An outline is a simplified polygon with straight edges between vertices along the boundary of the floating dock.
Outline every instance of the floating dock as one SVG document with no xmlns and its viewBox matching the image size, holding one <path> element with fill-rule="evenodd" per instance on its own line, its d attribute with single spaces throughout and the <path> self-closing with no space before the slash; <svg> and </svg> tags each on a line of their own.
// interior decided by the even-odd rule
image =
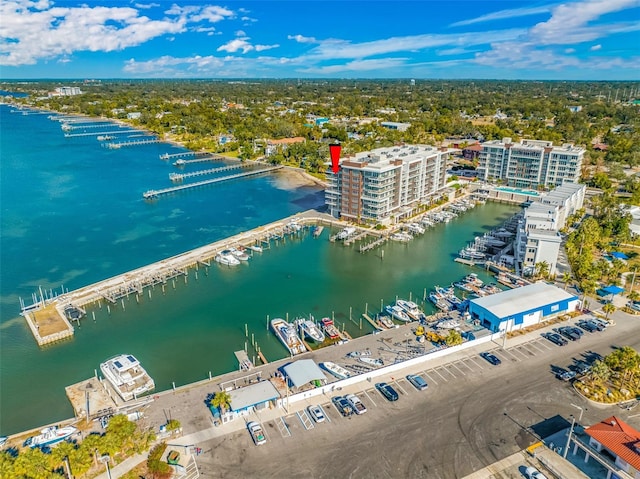
<svg viewBox="0 0 640 479">
<path fill-rule="evenodd" d="M 248 356 L 247 352 L 243 350 L 235 351 L 234 354 L 239 364 L 239 369 L 246 371 L 253 369 L 255 366 Z"/>
</svg>

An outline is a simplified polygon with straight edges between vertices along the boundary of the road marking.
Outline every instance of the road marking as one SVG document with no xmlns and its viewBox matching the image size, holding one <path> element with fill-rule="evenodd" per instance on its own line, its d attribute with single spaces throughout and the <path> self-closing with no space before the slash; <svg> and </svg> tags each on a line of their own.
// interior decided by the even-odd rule
<svg viewBox="0 0 640 479">
<path fill-rule="evenodd" d="M 448 379 L 447 379 L 434 368 L 434 369 L 430 370 L 438 374 L 444 381 L 448 381 Z"/>
<path fill-rule="evenodd" d="M 425 371 L 422 373 L 431 381 L 437 385 L 438 385 L 438 383 L 434 378 Z"/>
<path fill-rule="evenodd" d="M 516 356 L 510 352 L 511 351 L 505 349 L 505 350 L 502 351 L 503 356 L 504 355 L 509 354 L 510 357 L 511 355 L 511 360 L 514 361 L 520 361 L 521 359 Z"/>
<path fill-rule="evenodd" d="M 365 389 L 363 392 L 371 403 L 375 406 L 377 407 L 377 405 L 373 399 L 368 393 Z"/>
<path fill-rule="evenodd" d="M 305 410 L 301 410 L 296 412 L 296 414 L 306 431 L 314 428 L 314 424 L 312 420 L 310 419 Z"/>
<path fill-rule="evenodd" d="M 464 365 L 467 369 L 472 372 L 475 371 L 465 362 L 469 359 L 467 358 L 460 360 L 460 363 Z"/>
<path fill-rule="evenodd" d="M 280 416 L 274 420 L 276 426 L 281 434 L 283 438 L 290 437 L 291 437 L 291 432 L 286 423 L 283 416 Z M 286 436 L 285 434 L 286 431 Z"/>
<path fill-rule="evenodd" d="M 450 365 L 456 368 L 462 375 L 466 375 L 466 373 L 459 368 L 456 364 L 457 363 L 450 363 Z"/>
<path fill-rule="evenodd" d="M 443 369 L 450 374 L 453 378 L 457 378 L 458 377 L 454 375 L 449 369 L 444 366 L 443 365 Z"/>
<path fill-rule="evenodd" d="M 537 338 L 539 339 L 534 340 L 535 345 L 540 348 L 543 352 L 545 352 L 552 349 L 551 344 L 547 341 L 549 340 L 544 340 L 544 342 L 542 338 Z"/>
<path fill-rule="evenodd" d="M 398 381 L 399 380 L 394 380 L 395 385 L 398 387 L 403 394 L 407 395 L 407 393 L 400 385 Z"/>
<path fill-rule="evenodd" d="M 468 357 L 469 361 L 470 360 L 477 366 L 481 369 L 483 369 L 485 368 L 483 364 L 480 362 L 479 362 L 477 358 L 472 357 Z"/>
<path fill-rule="evenodd" d="M 323 405 L 319 405 L 319 407 L 321 410 L 323 414 L 328 422 L 332 422 L 328 414 L 327 414 Z"/>
</svg>

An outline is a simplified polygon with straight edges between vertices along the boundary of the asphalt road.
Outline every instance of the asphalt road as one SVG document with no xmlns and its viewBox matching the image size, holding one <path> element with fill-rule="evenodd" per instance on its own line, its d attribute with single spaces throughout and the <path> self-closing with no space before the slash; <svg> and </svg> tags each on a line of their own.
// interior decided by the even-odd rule
<svg viewBox="0 0 640 479">
<path fill-rule="evenodd" d="M 551 366 L 566 367 L 583 353 L 596 352 L 606 356 L 614 347 L 628 345 L 640 350 L 640 319 L 620 315 L 617 325 L 599 333 L 586 333 L 580 341 L 559 347 L 533 333 L 529 342 L 502 351 L 498 343 L 490 348 L 503 362 L 495 367 L 476 355 L 477 351 L 450 357 L 450 362 L 414 371 L 422 374 L 429 384 L 427 391 L 418 391 L 403 378 L 391 381 L 401 397 L 394 403 L 387 402 L 372 385 L 359 395 L 368 409 L 366 414 L 346 419 L 340 416 L 327 396 L 321 403 L 331 420 L 307 430 L 295 414 L 284 417 L 291 436 L 273 420 L 263 423 L 269 441 L 261 447 L 254 446 L 246 430 L 220 437 L 199 445 L 204 450 L 197 460 L 203 478 L 259 477 L 298 478 L 460 478 L 524 448 L 537 440 L 528 427 L 557 415 L 578 417 L 581 411 L 571 404 L 583 407 L 582 425 L 589 425 L 615 414 L 635 427 L 640 427 L 640 411 L 626 411 L 616 406 L 605 407 L 593 406 L 573 392 L 569 384 L 556 379 Z"/>
</svg>

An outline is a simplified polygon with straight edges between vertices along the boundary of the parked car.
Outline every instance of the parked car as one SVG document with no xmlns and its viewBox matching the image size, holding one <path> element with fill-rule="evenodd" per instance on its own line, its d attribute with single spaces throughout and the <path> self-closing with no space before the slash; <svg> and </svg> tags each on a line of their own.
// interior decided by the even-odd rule
<svg viewBox="0 0 640 479">
<path fill-rule="evenodd" d="M 590 365 L 583 361 L 579 360 L 574 363 L 573 368 L 578 374 L 586 374 L 591 369 Z"/>
<path fill-rule="evenodd" d="M 640 311 L 640 302 L 630 301 L 627 304 L 627 306 L 631 309 L 635 311 Z"/>
<path fill-rule="evenodd" d="M 377 390 L 389 401 L 397 401 L 399 397 L 398 393 L 395 390 L 392 386 L 384 382 L 374 384 Z"/>
<path fill-rule="evenodd" d="M 556 371 L 556 377 L 564 381 L 569 381 L 575 378 L 576 376 L 576 371 L 566 370 L 563 369 L 561 370 Z"/>
<path fill-rule="evenodd" d="M 318 405 L 314 405 L 316 406 L 309 406 L 308 409 L 309 414 L 313 420 L 317 423 L 319 423 L 324 422 L 326 418 L 323 412 L 323 409 Z"/>
<path fill-rule="evenodd" d="M 258 422 L 252 421 L 247 424 L 247 427 L 251 435 L 254 442 L 256 446 L 262 445 L 266 443 L 266 437 L 263 430 L 261 425 Z"/>
<path fill-rule="evenodd" d="M 420 390 L 424 390 L 428 388 L 428 384 L 427 383 L 421 376 L 411 374 L 406 376 L 406 378 L 416 389 Z"/>
<path fill-rule="evenodd" d="M 350 394 L 345 397 L 346 399 L 352 407 L 354 411 L 358 416 L 367 412 L 367 409 L 361 400 L 354 394 Z"/>
<path fill-rule="evenodd" d="M 480 353 L 480 356 L 493 365 L 497 365 L 501 364 L 501 360 L 498 357 L 491 353 L 487 352 L 482 352 L 484 353 Z"/>
<path fill-rule="evenodd" d="M 601 319 L 596 317 L 593 317 L 589 320 L 592 321 L 598 325 L 602 328 L 602 330 L 606 329 L 609 325 L 609 322 L 606 320 Z"/>
<path fill-rule="evenodd" d="M 524 474 L 525 478 L 530 479 L 546 479 L 548 478 L 534 467 L 530 466 L 525 469 Z"/>
<path fill-rule="evenodd" d="M 577 323 L 580 328 L 591 333 L 596 331 L 599 329 L 598 328 L 594 322 L 588 321 L 584 320 L 586 321 L 581 321 Z"/>
<path fill-rule="evenodd" d="M 547 333 L 544 337 L 553 343 L 559 346 L 563 346 L 567 344 L 567 340 L 560 335 L 556 333 Z"/>
<path fill-rule="evenodd" d="M 607 325 L 606 323 L 605 325 L 605 321 L 595 321 L 595 319 L 589 319 L 584 322 L 586 322 L 596 327 L 598 331 L 603 331 L 606 329 Z"/>
<path fill-rule="evenodd" d="M 572 341 L 576 341 L 580 339 L 581 336 L 574 331 L 572 327 L 570 327 L 564 326 L 557 329 L 556 331 L 563 336 L 568 339 Z"/>
<path fill-rule="evenodd" d="M 354 412 L 349 402 L 345 397 L 341 396 L 337 396 L 331 399 L 336 408 L 341 414 L 343 417 L 347 417 L 351 416 Z"/>
</svg>

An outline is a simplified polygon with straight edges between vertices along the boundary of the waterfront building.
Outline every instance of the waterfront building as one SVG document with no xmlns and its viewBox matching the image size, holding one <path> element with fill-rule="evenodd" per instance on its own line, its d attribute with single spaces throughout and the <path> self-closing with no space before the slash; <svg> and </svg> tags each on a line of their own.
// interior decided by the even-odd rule
<svg viewBox="0 0 640 479">
<path fill-rule="evenodd" d="M 266 140 L 265 155 L 270 156 L 274 154 L 279 151 L 285 151 L 290 145 L 298 143 L 304 143 L 306 140 L 302 137 L 292 137 L 294 138 L 272 139 Z"/>
<path fill-rule="evenodd" d="M 574 311 L 578 308 L 579 301 L 578 297 L 560 288 L 541 281 L 533 284 L 523 286 L 491 295 L 470 300 L 469 305 L 469 312 L 474 320 L 478 320 L 482 326 L 494 332 L 502 331 L 509 332 L 542 322 L 562 314 Z"/>
<path fill-rule="evenodd" d="M 235 389 L 229 391 L 230 400 L 229 409 L 224 412 L 221 417 L 223 424 L 237 418 L 249 415 L 255 411 L 258 412 L 267 408 L 275 407 L 275 403 L 280 397 L 278 390 L 270 381 L 266 380 Z"/>
<path fill-rule="evenodd" d="M 48 95 L 49 97 L 62 96 L 73 96 L 83 94 L 79 87 L 62 86 L 55 88 L 53 92 L 49 92 Z"/>
<path fill-rule="evenodd" d="M 523 140 L 519 143 L 509 138 L 502 139 L 484 142 L 479 156 L 478 177 L 486 181 L 502 180 L 509 186 L 535 189 L 539 186 L 559 186 L 566 182 L 577 183 L 580 177 L 582 161 L 585 150 L 568 143 L 555 147 L 551 141 Z"/>
<path fill-rule="evenodd" d="M 558 255 L 560 249 L 562 238 L 559 232 L 565 225 L 567 217 L 573 214 L 583 206 L 586 189 L 585 185 L 573 183 L 565 183 L 529 205 L 524 211 L 523 216 L 519 223 L 514 248 L 514 253 L 517 273 L 527 275 L 533 274 L 536 264 L 546 262 L 549 266 L 549 272 L 551 276 L 555 275 Z"/>
<path fill-rule="evenodd" d="M 422 202 L 435 195 L 446 186 L 446 163 L 452 150 L 423 145 L 404 145 L 377 149 L 368 152 L 362 152 L 341 160 L 338 174 L 328 173 L 329 186 L 325 192 L 325 200 L 330 212 L 333 216 L 360 222 L 384 223 L 395 222 Z"/>
</svg>

